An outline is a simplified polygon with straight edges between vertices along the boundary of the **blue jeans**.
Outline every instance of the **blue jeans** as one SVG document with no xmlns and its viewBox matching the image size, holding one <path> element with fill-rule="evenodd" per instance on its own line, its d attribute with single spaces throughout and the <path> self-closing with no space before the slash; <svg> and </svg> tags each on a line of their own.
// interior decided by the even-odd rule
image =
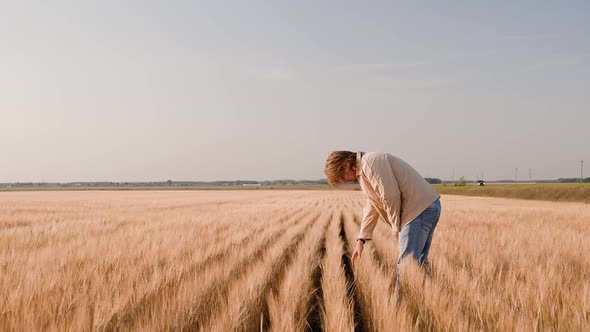
<svg viewBox="0 0 590 332">
<path fill-rule="evenodd" d="M 438 222 L 441 211 L 440 197 L 428 207 L 419 215 L 409 223 L 403 227 L 399 234 L 399 254 L 397 264 L 397 272 L 396 289 L 398 289 L 401 282 L 400 271 L 402 261 L 406 256 L 410 256 L 416 260 L 419 264 L 427 269 L 429 268 L 428 257 L 434 231 Z"/>
</svg>

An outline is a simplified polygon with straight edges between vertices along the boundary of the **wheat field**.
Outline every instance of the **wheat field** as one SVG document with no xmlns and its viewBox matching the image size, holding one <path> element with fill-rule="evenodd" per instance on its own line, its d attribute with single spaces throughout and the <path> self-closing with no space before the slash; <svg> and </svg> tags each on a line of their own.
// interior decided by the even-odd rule
<svg viewBox="0 0 590 332">
<path fill-rule="evenodd" d="M 352 267 L 349 259 L 361 218 L 363 198 L 359 191 L 82 191 L 60 192 L 0 192 L 0 331 L 85 331 L 89 330 L 190 331 L 471 331 L 475 330 L 530 331 L 589 331 L 590 323 L 590 204 L 566 203 L 455 196 L 443 196 L 441 218 L 435 232 L 430 257 L 432 273 L 428 276 L 410 260 L 402 270 L 401 302 L 395 302 L 392 295 L 396 271 L 397 242 L 384 222 L 380 221 L 359 262 Z"/>
</svg>

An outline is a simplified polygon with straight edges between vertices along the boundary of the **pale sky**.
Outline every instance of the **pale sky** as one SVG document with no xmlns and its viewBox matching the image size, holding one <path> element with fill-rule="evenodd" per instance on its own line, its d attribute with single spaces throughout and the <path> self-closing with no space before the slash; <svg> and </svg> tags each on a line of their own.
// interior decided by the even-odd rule
<svg viewBox="0 0 590 332">
<path fill-rule="evenodd" d="M 0 182 L 108 181 L 322 179 L 324 162 L 331 150 L 387 151 L 409 162 L 424 176 L 450 179 L 451 173 L 471 179 L 483 173 L 486 180 L 513 179 L 516 166 L 521 180 L 528 179 L 530 167 L 536 180 L 580 176 L 580 160 L 587 160 L 585 176 L 590 176 L 590 1 L 502 1 L 405 2 L 325 1 L 158 1 L 102 1 L 1 1 L 0 12 Z"/>
</svg>

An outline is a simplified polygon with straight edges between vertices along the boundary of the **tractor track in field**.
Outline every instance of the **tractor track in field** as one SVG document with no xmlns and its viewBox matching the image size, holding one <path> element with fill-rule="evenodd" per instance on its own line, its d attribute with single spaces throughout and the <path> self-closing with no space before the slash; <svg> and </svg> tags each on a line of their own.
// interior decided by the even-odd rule
<svg viewBox="0 0 590 332">
<path fill-rule="evenodd" d="M 355 283 L 355 279 L 351 261 L 351 252 L 344 225 L 345 220 L 344 215 L 341 215 L 340 220 L 340 231 L 339 235 L 343 245 L 342 263 L 347 281 L 347 295 L 353 305 L 354 313 L 355 332 L 367 331 L 367 325 L 363 316 L 359 300 L 359 295 Z"/>
<path fill-rule="evenodd" d="M 330 215 L 324 228 L 320 242 L 320 244 L 317 249 L 317 258 L 318 256 L 317 264 L 312 273 L 312 281 L 313 279 L 312 288 L 315 290 L 310 301 L 309 306 L 310 310 L 306 320 L 310 331 L 323 331 L 323 327 L 321 309 L 323 306 L 323 300 L 324 296 L 321 282 L 322 278 L 322 262 L 324 261 L 326 253 L 326 238 L 328 229 L 333 215 Z"/>
<path fill-rule="evenodd" d="M 182 331 L 191 331 L 200 330 L 207 325 L 209 320 L 213 314 L 212 309 L 216 308 L 229 291 L 232 283 L 244 274 L 243 266 L 254 264 L 260 260 L 267 251 L 271 249 L 273 245 L 276 241 L 267 241 L 259 246 L 254 254 L 249 256 L 245 261 L 235 265 L 228 275 L 233 276 L 226 280 L 220 282 L 218 287 L 209 287 L 200 297 L 196 305 L 190 308 L 189 312 L 194 313 L 182 327 Z M 268 330 L 268 320 L 263 319 L 268 316 L 268 308 L 266 304 L 264 295 L 272 289 L 273 283 L 270 281 L 280 276 L 290 261 L 291 257 L 297 249 L 299 244 L 302 240 L 313 224 L 314 220 L 318 218 L 320 214 L 317 214 L 308 221 L 303 230 L 294 236 L 290 241 L 285 250 L 278 260 L 280 264 L 274 265 L 271 277 L 265 285 L 261 296 L 258 297 L 258 301 L 250 307 L 254 309 L 246 313 L 242 321 L 241 330 L 247 331 L 260 329 L 263 330 Z M 205 317 L 205 320 L 198 320 L 198 317 Z M 282 234 L 277 234 L 277 237 L 286 233 L 282 232 Z M 306 219 L 304 217 L 295 219 Z M 264 318 L 260 320 L 261 315 Z"/>
</svg>

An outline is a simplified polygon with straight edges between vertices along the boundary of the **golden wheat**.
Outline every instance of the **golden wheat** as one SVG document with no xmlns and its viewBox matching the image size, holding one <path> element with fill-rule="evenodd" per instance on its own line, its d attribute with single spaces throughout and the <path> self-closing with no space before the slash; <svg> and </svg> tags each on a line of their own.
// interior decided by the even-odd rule
<svg viewBox="0 0 590 332">
<path fill-rule="evenodd" d="M 61 192 L 0 192 L 0 330 L 99 331 L 124 330 L 289 331 L 313 330 L 340 331 L 362 330 L 375 331 L 439 330 L 444 331 L 503 330 L 581 331 L 590 329 L 590 214 L 590 205 L 475 197 L 443 196 L 441 218 L 435 232 L 430 258 L 432 272 L 428 275 L 411 261 L 404 265 L 399 303 L 393 297 L 397 265 L 397 241 L 385 223 L 380 221 L 358 264 L 352 266 L 349 258 L 361 220 L 363 197 L 359 191 L 83 191 Z"/>
</svg>

